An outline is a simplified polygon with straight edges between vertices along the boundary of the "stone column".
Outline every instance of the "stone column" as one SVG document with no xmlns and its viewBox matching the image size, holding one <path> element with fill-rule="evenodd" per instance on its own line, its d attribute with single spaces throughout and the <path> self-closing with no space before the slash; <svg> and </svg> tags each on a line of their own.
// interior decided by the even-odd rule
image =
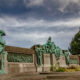
<svg viewBox="0 0 80 80">
<path fill-rule="evenodd" d="M 80 55 L 78 55 L 78 56 L 79 66 L 80 64 Z"/>
<path fill-rule="evenodd" d="M 37 63 L 36 56 L 37 55 L 33 54 L 34 59 L 34 63 L 36 70 L 37 73 Z"/>
<path fill-rule="evenodd" d="M 52 54 L 52 58 L 53 66 L 57 63 L 57 60 L 55 54 Z"/>
<path fill-rule="evenodd" d="M 62 67 L 67 67 L 65 56 L 61 56 L 59 60 L 59 65 Z"/>
<path fill-rule="evenodd" d="M 43 54 L 43 62 L 44 60 L 43 65 L 43 71 L 46 72 L 50 72 L 50 65 L 51 67 L 50 58 L 50 54 Z"/>
<path fill-rule="evenodd" d="M 5 52 L 4 59 L 4 68 L 6 73 L 8 73 L 8 66 L 7 55 L 9 53 Z"/>
</svg>

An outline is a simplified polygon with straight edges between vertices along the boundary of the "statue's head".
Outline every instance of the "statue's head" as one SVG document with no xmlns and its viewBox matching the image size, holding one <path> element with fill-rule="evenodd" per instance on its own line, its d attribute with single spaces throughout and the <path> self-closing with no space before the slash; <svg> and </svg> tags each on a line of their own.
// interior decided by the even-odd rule
<svg viewBox="0 0 80 80">
<path fill-rule="evenodd" d="M 51 37 L 49 37 L 47 42 L 51 42 Z"/>
<path fill-rule="evenodd" d="M 47 39 L 51 41 L 51 37 L 50 37 Z"/>
<path fill-rule="evenodd" d="M 40 44 L 36 45 L 39 47 L 37 48 L 40 48 Z"/>
<path fill-rule="evenodd" d="M 0 30 L 0 32 L 1 36 L 5 36 L 5 32 L 2 30 Z"/>
</svg>

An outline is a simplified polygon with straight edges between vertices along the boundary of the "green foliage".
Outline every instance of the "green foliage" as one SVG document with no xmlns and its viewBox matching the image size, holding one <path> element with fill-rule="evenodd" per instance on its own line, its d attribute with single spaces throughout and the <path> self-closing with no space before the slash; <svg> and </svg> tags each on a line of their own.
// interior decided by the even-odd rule
<svg viewBox="0 0 80 80">
<path fill-rule="evenodd" d="M 80 67 L 77 65 L 71 65 L 71 67 L 70 65 L 68 69 L 79 69 Z"/>
<path fill-rule="evenodd" d="M 51 64 L 50 71 L 53 72 L 53 66 Z"/>
<path fill-rule="evenodd" d="M 51 65 L 50 70 L 51 72 L 55 71 L 56 72 L 59 68 L 59 62 L 57 63 L 53 66 L 54 65 Z"/>
<path fill-rule="evenodd" d="M 80 71 L 80 66 L 78 65 L 72 65 L 65 69 L 66 72 L 71 72 Z"/>
<path fill-rule="evenodd" d="M 65 68 L 59 67 L 57 71 L 56 69 L 56 72 L 65 72 Z"/>
<path fill-rule="evenodd" d="M 70 44 L 70 46 L 69 50 L 73 55 L 80 54 L 80 29 L 79 32 L 75 35 Z"/>
</svg>

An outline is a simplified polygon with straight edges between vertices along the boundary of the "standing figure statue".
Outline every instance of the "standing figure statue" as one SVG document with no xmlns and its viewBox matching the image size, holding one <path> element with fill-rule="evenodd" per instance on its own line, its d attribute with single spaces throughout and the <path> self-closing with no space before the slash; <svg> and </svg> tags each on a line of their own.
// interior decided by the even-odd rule
<svg viewBox="0 0 80 80">
<path fill-rule="evenodd" d="M 59 59 L 60 57 L 61 54 L 62 56 L 62 50 L 58 47 L 56 47 L 55 52 L 56 58 Z"/>
<path fill-rule="evenodd" d="M 0 73 L 5 73 L 4 66 L 4 57 L 5 51 L 4 50 L 5 46 L 5 42 L 2 38 L 4 35 L 5 37 L 5 32 L 1 30 L 0 31 L 0 49 L 1 61 L 1 69 Z"/>
<path fill-rule="evenodd" d="M 66 49 L 65 54 L 66 63 L 69 65 L 69 51 L 67 50 Z"/>
<path fill-rule="evenodd" d="M 37 62 L 40 67 L 42 64 L 42 52 L 43 52 L 41 48 L 40 49 L 40 45 L 39 44 L 36 50 Z"/>
</svg>

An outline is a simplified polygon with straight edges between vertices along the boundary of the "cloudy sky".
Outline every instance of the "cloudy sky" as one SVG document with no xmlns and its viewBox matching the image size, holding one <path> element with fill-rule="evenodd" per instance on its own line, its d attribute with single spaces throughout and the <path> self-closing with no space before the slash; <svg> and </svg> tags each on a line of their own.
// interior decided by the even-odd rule
<svg viewBox="0 0 80 80">
<path fill-rule="evenodd" d="M 63 49 L 68 49 L 70 43 L 72 38 L 73 38 L 74 34 L 77 33 L 80 25 L 80 0 L 0 0 L 0 29 L 4 30 L 6 32 L 6 36 L 3 38 L 6 40 L 6 44 L 8 45 L 22 47 L 30 48 L 32 45 L 37 44 L 44 44 L 47 40 L 50 35 L 52 37 L 52 41 L 58 46 Z"/>
</svg>

